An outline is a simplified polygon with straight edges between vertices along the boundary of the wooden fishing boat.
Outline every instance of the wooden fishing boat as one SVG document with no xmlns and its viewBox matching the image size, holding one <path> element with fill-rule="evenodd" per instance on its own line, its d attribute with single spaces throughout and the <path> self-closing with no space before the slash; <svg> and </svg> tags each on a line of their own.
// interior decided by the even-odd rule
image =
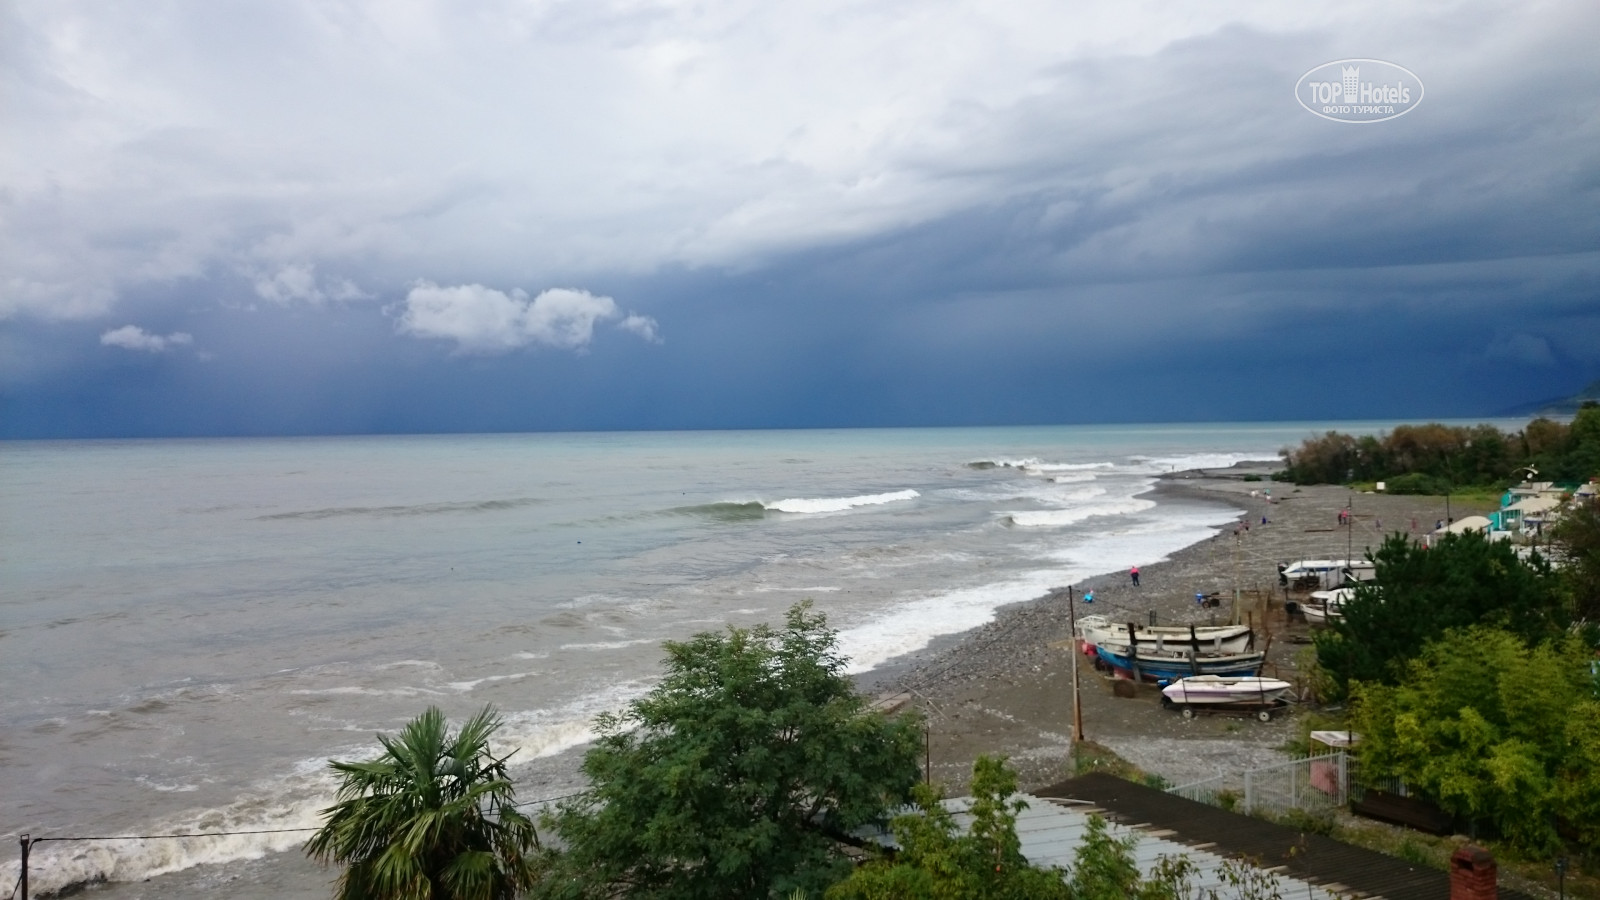
<svg viewBox="0 0 1600 900">
<path fill-rule="evenodd" d="M 1136 643 L 1141 646 L 1150 645 L 1160 649 L 1186 649 L 1190 647 L 1213 654 L 1230 654 L 1244 652 L 1254 647 L 1254 631 L 1247 625 L 1198 626 L 1194 625 L 1143 626 L 1132 623 L 1113 623 L 1106 616 L 1092 615 L 1078 619 L 1078 635 L 1087 645 L 1096 646 L 1103 643 L 1122 645 Z M 1129 640 L 1130 633 L 1134 636 L 1134 641 Z"/>
</svg>

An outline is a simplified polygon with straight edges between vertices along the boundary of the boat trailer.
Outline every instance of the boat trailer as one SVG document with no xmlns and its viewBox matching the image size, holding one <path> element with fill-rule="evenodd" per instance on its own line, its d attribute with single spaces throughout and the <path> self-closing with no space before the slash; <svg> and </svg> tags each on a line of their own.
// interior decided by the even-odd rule
<svg viewBox="0 0 1600 900">
<path fill-rule="evenodd" d="M 1191 720 L 1200 715 L 1219 715 L 1240 718 L 1252 717 L 1262 722 L 1270 722 L 1275 714 L 1286 709 L 1291 705 L 1289 701 L 1281 698 L 1265 703 L 1252 703 L 1238 702 L 1218 704 L 1187 704 L 1177 703 L 1162 694 L 1160 703 L 1164 709 L 1176 709 L 1185 720 Z"/>
</svg>

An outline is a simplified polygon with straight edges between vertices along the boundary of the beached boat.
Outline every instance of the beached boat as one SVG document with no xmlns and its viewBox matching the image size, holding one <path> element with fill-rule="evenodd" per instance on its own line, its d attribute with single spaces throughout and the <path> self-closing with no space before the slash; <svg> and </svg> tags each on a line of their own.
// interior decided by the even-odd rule
<svg viewBox="0 0 1600 900">
<path fill-rule="evenodd" d="M 1150 645 L 1162 650 L 1194 648 L 1211 654 L 1240 653 L 1252 648 L 1254 644 L 1254 631 L 1247 625 L 1204 626 L 1184 625 L 1162 626 L 1142 626 L 1131 623 L 1113 623 L 1105 616 L 1091 615 L 1078 620 L 1078 636 L 1091 647 L 1104 643 L 1123 645 L 1135 643 L 1141 646 Z M 1132 642 L 1129 638 L 1130 631 L 1135 638 Z"/>
<path fill-rule="evenodd" d="M 1163 688 L 1163 696 L 1172 703 L 1186 705 L 1269 705 L 1280 699 L 1292 687 L 1289 683 L 1278 679 L 1262 677 L 1228 677 L 1203 675 L 1183 678 Z"/>
<path fill-rule="evenodd" d="M 1341 588 L 1333 590 L 1311 592 L 1309 603 L 1302 605 L 1301 610 L 1309 624 L 1326 624 L 1329 619 L 1341 618 L 1343 605 L 1353 597 L 1354 590 L 1350 588 Z"/>
<path fill-rule="evenodd" d="M 1375 564 L 1366 560 L 1301 560 L 1282 567 L 1279 571 L 1280 579 L 1285 585 L 1301 588 L 1310 584 L 1322 589 L 1337 588 L 1354 582 L 1371 580 L 1375 573 Z"/>
<path fill-rule="evenodd" d="M 1093 647 L 1099 664 L 1140 679 L 1157 681 L 1172 680 L 1196 675 L 1243 676 L 1258 674 L 1264 661 L 1265 652 L 1257 651 L 1237 653 L 1213 654 L 1199 651 L 1193 648 L 1177 649 L 1158 649 L 1152 645 L 1139 644 L 1136 649 L 1126 644 L 1103 643 Z"/>
</svg>

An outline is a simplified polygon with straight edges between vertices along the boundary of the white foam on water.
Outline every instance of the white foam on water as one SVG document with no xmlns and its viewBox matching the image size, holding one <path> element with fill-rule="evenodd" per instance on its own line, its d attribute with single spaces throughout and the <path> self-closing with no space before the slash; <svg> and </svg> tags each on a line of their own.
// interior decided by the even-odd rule
<svg viewBox="0 0 1600 900">
<path fill-rule="evenodd" d="M 1123 500 L 1086 505 L 1070 509 L 1008 512 L 1000 514 L 1012 524 L 1023 527 L 1059 527 L 1077 523 L 1093 517 L 1125 515 L 1141 512 L 1154 507 L 1156 502 L 1135 498 L 1128 498 Z"/>
<path fill-rule="evenodd" d="M 331 752 L 329 756 L 298 760 L 284 776 L 257 783 L 222 807 L 191 809 L 161 817 L 119 833 L 151 835 L 196 835 L 219 832 L 272 832 L 175 839 L 145 839 L 41 844 L 30 856 L 30 891 L 44 894 L 95 881 L 134 882 L 203 865 L 222 865 L 301 848 L 314 830 L 323 824 L 322 811 L 334 802 L 338 781 L 328 768 L 328 759 L 370 759 L 382 752 L 374 740 Z M 498 756 L 516 753 L 511 762 L 553 756 L 588 743 L 596 737 L 592 722 L 599 713 L 618 711 L 652 687 L 651 681 L 627 680 L 598 690 L 552 709 L 506 714 L 491 749 Z M 15 883 L 19 873 L 19 862 L 0 863 L 0 882 Z M 150 784 L 157 791 L 188 792 L 193 787 Z"/>
<path fill-rule="evenodd" d="M 407 687 L 377 688 L 362 686 L 342 686 L 317 689 L 296 689 L 286 692 L 291 695 L 311 696 L 326 695 L 355 695 L 411 697 L 423 695 L 440 695 L 441 691 L 420 687 Z"/>
<path fill-rule="evenodd" d="M 1133 565 L 1147 566 L 1163 561 L 1173 552 L 1214 536 L 1221 527 L 1236 520 L 1236 513 L 1226 509 L 1206 510 L 1202 509 L 1176 510 L 1168 508 L 1158 517 L 1136 522 L 1126 528 L 1107 532 L 1045 554 L 1052 561 L 1078 569 L 1101 573 L 1119 571 Z"/>
<path fill-rule="evenodd" d="M 171 784 L 158 782 L 146 776 L 138 776 L 134 781 L 155 791 L 165 793 L 184 793 L 198 790 L 198 785 L 190 784 Z"/>
<path fill-rule="evenodd" d="M 194 809 L 162 817 L 138 828 L 136 833 L 148 835 L 198 835 L 210 832 L 274 832 L 174 839 L 149 838 L 53 843 L 34 849 L 30 859 L 30 891 L 42 894 L 60 891 L 71 886 L 98 881 L 138 881 L 197 866 L 261 858 L 268 854 L 299 848 L 321 822 L 321 811 L 333 802 L 335 782 L 326 772 L 326 760 L 318 760 L 322 770 L 312 774 L 293 774 L 273 783 L 257 785 L 224 807 L 209 809 Z M 20 870 L 17 863 L 0 864 L 0 880 L 14 882 Z"/>
<path fill-rule="evenodd" d="M 1082 472 L 1096 470 L 1105 470 L 1117 468 L 1115 463 L 1106 461 L 1087 463 L 1044 463 L 1035 461 L 1023 467 L 1031 471 L 1042 473 L 1067 472 Z"/>
<path fill-rule="evenodd" d="M 471 691 L 481 684 L 505 681 L 515 681 L 539 674 L 535 672 L 523 672 L 500 675 L 493 675 L 471 680 L 451 682 L 447 685 L 452 689 L 461 692 L 467 692 Z"/>
<path fill-rule="evenodd" d="M 564 650 L 580 650 L 587 651 L 623 649 L 628 647 L 649 644 L 660 643 L 661 638 L 639 638 L 626 640 L 602 642 L 574 643 L 561 645 L 559 649 Z"/>
<path fill-rule="evenodd" d="M 498 756 L 515 751 L 520 759 L 550 757 L 581 746 L 595 739 L 594 721 L 598 714 L 621 711 L 631 701 L 644 695 L 655 684 L 654 680 L 631 679 L 616 683 L 573 700 L 554 709 L 505 714 L 503 726 L 496 735 L 494 751 Z"/>
<path fill-rule="evenodd" d="M 935 638 L 980 627 L 992 619 L 994 610 L 1000 606 L 1034 599 L 1050 591 L 1053 587 L 1076 581 L 1081 575 L 1073 569 L 1045 569 L 1027 573 L 1004 581 L 909 600 L 865 623 L 841 632 L 839 638 L 841 652 L 848 658 L 847 672 L 854 673 L 867 671 L 893 658 L 923 649 Z"/>
<path fill-rule="evenodd" d="M 967 465 L 973 467 L 1016 468 L 1020 469 L 1040 464 L 1037 458 L 1028 457 L 1017 459 L 1002 458 L 988 459 L 978 459 L 970 460 Z"/>
<path fill-rule="evenodd" d="M 1160 473 L 1196 469 L 1215 469 L 1228 468 L 1244 462 L 1280 462 L 1281 458 L 1277 451 L 1265 451 L 1217 453 L 1198 453 L 1169 456 L 1137 456 L 1130 458 L 1140 465 L 1144 471 Z"/>
<path fill-rule="evenodd" d="M 914 499 L 921 495 L 915 490 L 907 489 L 894 492 L 838 498 L 794 498 L 763 504 L 765 509 L 778 512 L 807 514 L 846 511 L 857 507 L 878 505 Z"/>
<path fill-rule="evenodd" d="M 1149 565 L 1165 559 L 1168 554 L 1213 536 L 1219 527 L 1236 519 L 1236 512 L 1225 508 L 1212 509 L 1163 507 L 1159 516 L 1140 516 L 1120 527 L 1074 540 L 1072 546 L 1041 554 L 1054 565 L 997 582 L 907 600 L 861 624 L 840 632 L 840 648 L 849 660 L 848 669 L 852 674 L 867 671 L 899 656 L 926 648 L 935 638 L 979 628 L 991 620 L 997 607 L 1038 599 L 1053 590 L 1091 577 L 1125 570 L 1129 565 Z M 1140 513 L 1156 505 L 1150 501 L 1128 500 Z"/>
</svg>

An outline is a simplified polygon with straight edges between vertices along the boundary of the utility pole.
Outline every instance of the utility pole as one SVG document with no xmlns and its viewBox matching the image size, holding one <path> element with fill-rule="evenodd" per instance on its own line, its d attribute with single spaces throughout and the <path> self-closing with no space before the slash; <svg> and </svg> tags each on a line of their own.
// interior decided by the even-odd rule
<svg viewBox="0 0 1600 900">
<path fill-rule="evenodd" d="M 1353 522 L 1354 518 L 1353 509 L 1353 490 L 1352 490 L 1347 501 L 1347 506 L 1346 510 L 1347 514 L 1347 555 L 1345 561 L 1345 567 L 1350 566 L 1353 555 Z"/>
<path fill-rule="evenodd" d="M 1084 740 L 1079 690 L 1079 659 L 1081 655 L 1076 629 L 1074 588 L 1070 584 L 1068 588 L 1069 610 L 1070 643 L 1073 663 L 1072 668 L 1072 696 L 1074 727 L 1073 739 L 1074 743 L 1074 756 L 1076 757 L 1076 745 Z"/>
</svg>

